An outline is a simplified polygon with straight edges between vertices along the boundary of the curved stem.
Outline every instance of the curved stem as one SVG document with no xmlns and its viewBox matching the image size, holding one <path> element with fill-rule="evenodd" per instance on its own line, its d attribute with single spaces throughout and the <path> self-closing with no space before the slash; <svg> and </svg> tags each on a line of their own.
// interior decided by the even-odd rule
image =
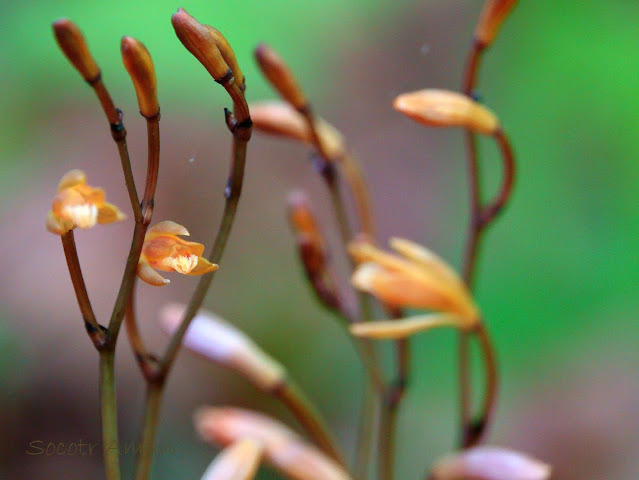
<svg viewBox="0 0 639 480">
<path fill-rule="evenodd" d="M 141 372 L 147 381 L 152 379 L 154 374 L 153 365 L 153 358 L 149 353 L 140 334 L 137 323 L 135 309 L 135 281 L 132 292 L 126 307 L 125 316 L 125 325 L 128 339 Z"/>
<path fill-rule="evenodd" d="M 73 230 L 71 230 L 61 235 L 61 239 L 69 272 L 80 311 L 84 321 L 85 327 L 90 338 L 96 348 L 101 348 L 106 340 L 105 329 L 99 325 L 94 314 L 87 291 L 78 257 Z"/>
</svg>

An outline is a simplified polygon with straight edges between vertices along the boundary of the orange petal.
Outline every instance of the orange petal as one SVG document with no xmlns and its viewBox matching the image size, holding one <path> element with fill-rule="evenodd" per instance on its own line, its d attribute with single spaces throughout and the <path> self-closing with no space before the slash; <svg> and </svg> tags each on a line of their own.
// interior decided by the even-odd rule
<svg viewBox="0 0 639 480">
<path fill-rule="evenodd" d="M 187 229 L 183 226 L 172 221 L 167 220 L 158 223 L 148 229 L 148 233 L 160 233 L 176 235 L 188 236 L 190 235 Z"/>
<path fill-rule="evenodd" d="M 72 187 L 77 185 L 86 184 L 86 174 L 82 171 L 78 169 L 73 169 L 66 173 L 61 179 L 57 189 L 58 193 L 65 189 Z"/>
<path fill-rule="evenodd" d="M 213 264 L 206 259 L 202 257 L 198 257 L 198 264 L 187 274 L 192 276 L 199 275 L 215 271 L 220 267 L 216 264 Z"/>
<path fill-rule="evenodd" d="M 141 261 L 138 265 L 137 274 L 140 279 L 149 284 L 155 286 L 163 286 L 171 282 L 169 280 L 164 278 L 155 270 L 147 263 Z"/>
<path fill-rule="evenodd" d="M 103 224 L 111 223 L 124 220 L 127 216 L 114 205 L 109 203 L 104 203 L 98 210 L 98 223 Z"/>
<path fill-rule="evenodd" d="M 418 333 L 441 327 L 453 327 L 461 329 L 466 329 L 474 325 L 476 321 L 471 321 L 454 314 L 429 314 L 409 318 L 388 320 L 358 323 L 350 326 L 350 331 L 354 336 L 378 339 L 399 339 L 408 337 Z"/>
</svg>

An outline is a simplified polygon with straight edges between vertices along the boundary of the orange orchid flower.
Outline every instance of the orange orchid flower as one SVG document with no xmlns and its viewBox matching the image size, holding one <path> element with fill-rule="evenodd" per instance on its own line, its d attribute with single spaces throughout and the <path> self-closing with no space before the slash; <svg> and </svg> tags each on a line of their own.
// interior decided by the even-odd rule
<svg viewBox="0 0 639 480">
<path fill-rule="evenodd" d="M 85 173 L 80 170 L 74 169 L 65 174 L 58 185 L 57 193 L 52 203 L 52 208 L 47 217 L 46 227 L 50 232 L 61 235 L 75 228 L 90 228 L 97 223 L 104 224 L 124 220 L 125 216 L 117 207 L 105 201 L 105 194 L 104 190 L 87 185 Z"/>
<path fill-rule="evenodd" d="M 186 241 L 177 236 L 188 236 L 189 232 L 186 228 L 172 221 L 163 221 L 150 228 L 146 234 L 137 270 L 138 277 L 147 283 L 156 286 L 162 286 L 169 283 L 168 279 L 163 278 L 156 270 L 165 271 L 174 271 L 182 274 L 193 275 L 200 275 L 217 270 L 219 265 L 213 264 L 201 256 L 205 247 L 199 243 Z"/>
</svg>

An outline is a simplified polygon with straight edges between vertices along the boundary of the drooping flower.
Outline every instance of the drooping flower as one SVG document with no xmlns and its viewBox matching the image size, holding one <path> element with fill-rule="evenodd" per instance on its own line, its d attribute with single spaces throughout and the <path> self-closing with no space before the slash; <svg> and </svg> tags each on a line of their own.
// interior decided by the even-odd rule
<svg viewBox="0 0 639 480">
<path fill-rule="evenodd" d="M 351 329 L 352 334 L 377 338 L 400 338 L 422 331 L 441 326 L 451 326 L 462 329 L 472 329 L 479 320 L 479 312 L 466 286 L 453 269 L 440 258 L 425 248 L 407 240 L 395 238 L 389 242 L 396 253 L 385 252 L 366 242 L 355 242 L 348 247 L 351 255 L 358 266 L 351 279 L 352 284 L 359 290 L 369 293 L 388 306 L 395 308 L 416 308 L 430 310 L 437 313 L 397 320 L 369 322 L 353 325 Z"/>
<path fill-rule="evenodd" d="M 122 220 L 126 217 L 117 207 L 105 201 L 105 193 L 102 189 L 89 186 L 86 182 L 86 174 L 80 170 L 74 169 L 65 174 L 58 185 L 57 193 L 52 203 L 52 208 L 47 217 L 46 227 L 50 232 L 61 235 L 75 228 L 90 228 L 97 223 L 104 224 Z"/>
<path fill-rule="evenodd" d="M 137 271 L 137 276 L 147 283 L 156 286 L 162 286 L 169 283 L 168 279 L 163 278 L 156 270 L 165 271 L 174 271 L 182 274 L 193 275 L 200 275 L 217 270 L 219 265 L 213 264 L 201 256 L 205 247 L 199 243 L 186 241 L 178 236 L 188 236 L 189 232 L 186 228 L 172 221 L 163 221 L 150 228 L 146 234 Z"/>
</svg>

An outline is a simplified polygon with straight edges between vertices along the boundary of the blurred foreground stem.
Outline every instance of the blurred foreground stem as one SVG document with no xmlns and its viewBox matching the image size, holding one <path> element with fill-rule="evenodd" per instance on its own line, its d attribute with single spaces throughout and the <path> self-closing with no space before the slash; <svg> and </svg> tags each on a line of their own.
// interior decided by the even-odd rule
<svg viewBox="0 0 639 480">
<path fill-rule="evenodd" d="M 114 349 L 109 349 L 100 350 L 100 368 L 99 383 L 101 407 L 102 427 L 102 438 L 103 456 L 105 467 L 106 480 L 120 480 L 119 449 L 118 439 L 117 408 L 115 393 L 114 368 Z"/>
</svg>

